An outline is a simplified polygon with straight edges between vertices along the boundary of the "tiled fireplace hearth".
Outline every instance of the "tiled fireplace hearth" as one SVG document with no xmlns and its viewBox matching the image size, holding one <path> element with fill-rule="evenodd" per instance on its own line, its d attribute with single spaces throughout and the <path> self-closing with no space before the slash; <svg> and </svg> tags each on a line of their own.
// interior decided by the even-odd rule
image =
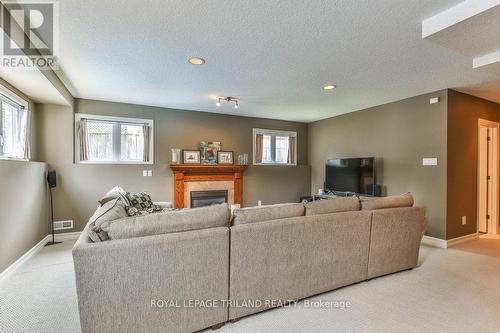
<svg viewBox="0 0 500 333">
<path fill-rule="evenodd" d="M 243 173 L 247 166 L 239 165 L 196 165 L 174 164 L 170 166 L 174 174 L 174 208 L 187 208 L 225 201 L 231 204 L 238 204 L 243 206 Z"/>
</svg>

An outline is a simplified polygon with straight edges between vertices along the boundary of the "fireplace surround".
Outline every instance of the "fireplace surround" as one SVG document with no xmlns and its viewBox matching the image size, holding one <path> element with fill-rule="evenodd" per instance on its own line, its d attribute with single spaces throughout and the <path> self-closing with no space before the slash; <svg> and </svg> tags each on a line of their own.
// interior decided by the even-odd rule
<svg viewBox="0 0 500 333">
<path fill-rule="evenodd" d="M 200 164 L 196 165 L 182 164 L 172 164 L 170 167 L 174 174 L 174 208 L 188 208 L 192 206 L 191 193 L 199 191 L 227 191 L 227 198 L 226 202 L 230 204 L 239 204 L 242 208 L 243 204 L 243 173 L 247 166 L 243 165 L 206 165 Z"/>
</svg>

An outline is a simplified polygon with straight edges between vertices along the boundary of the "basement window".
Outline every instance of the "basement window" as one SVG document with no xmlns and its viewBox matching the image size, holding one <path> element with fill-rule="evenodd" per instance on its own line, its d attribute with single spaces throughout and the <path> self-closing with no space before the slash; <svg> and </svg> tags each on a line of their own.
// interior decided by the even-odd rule
<svg viewBox="0 0 500 333">
<path fill-rule="evenodd" d="M 25 101 L 19 98 L 8 90 L 0 86 L 0 158 L 5 159 L 22 160 L 26 161 L 30 159 L 29 134 L 30 123 L 28 105 Z"/>
<path fill-rule="evenodd" d="M 75 133 L 76 155 L 78 163 L 105 164 L 153 164 L 153 130 L 154 124 L 152 119 L 144 119 L 104 116 L 84 114 L 75 114 Z"/>
<path fill-rule="evenodd" d="M 296 165 L 297 153 L 297 132 L 262 129 L 259 129 L 253 128 L 253 165 Z"/>
</svg>

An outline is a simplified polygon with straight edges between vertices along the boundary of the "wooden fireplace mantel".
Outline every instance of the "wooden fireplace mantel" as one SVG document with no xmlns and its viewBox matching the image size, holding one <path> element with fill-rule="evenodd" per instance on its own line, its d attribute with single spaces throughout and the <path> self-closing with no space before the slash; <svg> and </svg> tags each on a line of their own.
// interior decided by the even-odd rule
<svg viewBox="0 0 500 333">
<path fill-rule="evenodd" d="M 225 165 L 217 164 L 213 165 L 195 164 L 171 164 L 170 167 L 174 174 L 174 208 L 184 208 L 184 196 L 185 182 L 216 181 L 233 181 L 234 185 L 234 203 L 243 207 L 243 180 L 242 175 L 247 167 L 246 165 Z"/>
</svg>

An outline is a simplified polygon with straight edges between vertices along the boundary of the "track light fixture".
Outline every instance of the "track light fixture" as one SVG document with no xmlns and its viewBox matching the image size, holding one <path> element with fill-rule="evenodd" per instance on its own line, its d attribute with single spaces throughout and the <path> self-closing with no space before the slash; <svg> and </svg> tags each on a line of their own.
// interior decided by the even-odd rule
<svg viewBox="0 0 500 333">
<path fill-rule="evenodd" d="M 234 103 L 234 108 L 237 109 L 239 108 L 239 102 L 236 98 L 232 97 L 218 97 L 218 102 L 217 100 L 216 106 L 219 107 L 221 106 L 221 101 L 224 101 L 230 103 Z"/>
</svg>

